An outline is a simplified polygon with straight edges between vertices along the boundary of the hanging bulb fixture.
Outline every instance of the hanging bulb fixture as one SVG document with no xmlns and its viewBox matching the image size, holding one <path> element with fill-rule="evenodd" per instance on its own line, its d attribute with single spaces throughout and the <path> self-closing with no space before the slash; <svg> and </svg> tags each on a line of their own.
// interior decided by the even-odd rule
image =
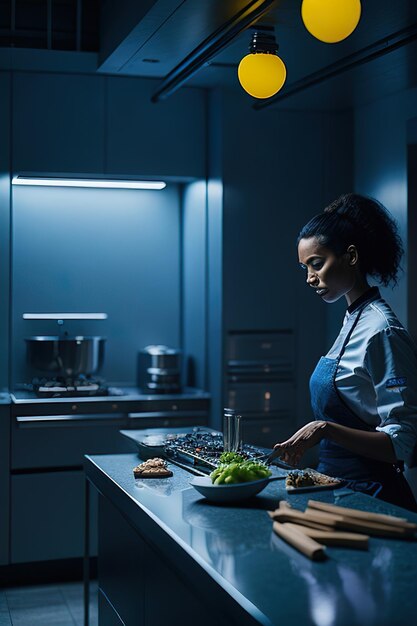
<svg viewBox="0 0 417 626">
<path fill-rule="evenodd" d="M 355 29 L 359 22 L 361 14 L 361 4 L 360 0 L 303 0 L 301 8 L 301 13 L 302 19 L 307 30 L 316 38 L 325 43 L 337 43 L 347 38 Z"/>
<path fill-rule="evenodd" d="M 253 34 L 250 49 L 250 53 L 241 59 L 238 69 L 238 76 L 240 84 L 247 93 L 256 98 L 263 99 L 271 97 L 279 91 L 284 85 L 286 78 L 286 68 L 284 63 L 281 58 L 277 56 L 278 45 L 273 34 L 257 31 Z"/>
</svg>

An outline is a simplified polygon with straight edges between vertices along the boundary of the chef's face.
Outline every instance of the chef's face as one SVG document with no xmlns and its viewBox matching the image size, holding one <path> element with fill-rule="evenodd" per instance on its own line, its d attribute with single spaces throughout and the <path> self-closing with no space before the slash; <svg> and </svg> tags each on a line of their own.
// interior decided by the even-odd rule
<svg viewBox="0 0 417 626">
<path fill-rule="evenodd" d="M 350 300 L 349 294 L 354 288 L 356 277 L 355 267 L 357 259 L 355 249 L 352 245 L 348 251 L 340 256 L 336 256 L 330 249 L 321 245 L 316 237 L 311 237 L 300 240 L 298 247 L 299 262 L 302 269 L 306 270 L 307 274 L 306 278 L 308 285 L 315 289 L 316 293 L 325 301 L 329 303 L 337 301 L 340 297 L 345 296 Z"/>
</svg>

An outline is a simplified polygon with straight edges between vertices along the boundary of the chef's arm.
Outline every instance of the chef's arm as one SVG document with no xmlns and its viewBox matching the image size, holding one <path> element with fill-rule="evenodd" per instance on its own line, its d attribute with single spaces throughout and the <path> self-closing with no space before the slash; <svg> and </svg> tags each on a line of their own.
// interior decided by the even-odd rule
<svg viewBox="0 0 417 626">
<path fill-rule="evenodd" d="M 288 440 L 276 444 L 270 458 L 280 457 L 284 461 L 292 465 L 297 465 L 306 451 L 317 444 L 323 439 L 328 439 L 358 455 L 389 463 L 395 463 L 397 459 L 390 437 L 384 432 L 369 432 L 347 427 L 336 423 L 320 420 L 316 420 L 306 424 L 295 433 Z"/>
<path fill-rule="evenodd" d="M 397 459 L 394 450 L 390 436 L 383 432 L 369 432 L 347 427 L 331 422 L 326 422 L 324 427 L 321 432 L 322 436 L 345 448 L 358 455 L 389 463 L 396 463 Z"/>
</svg>

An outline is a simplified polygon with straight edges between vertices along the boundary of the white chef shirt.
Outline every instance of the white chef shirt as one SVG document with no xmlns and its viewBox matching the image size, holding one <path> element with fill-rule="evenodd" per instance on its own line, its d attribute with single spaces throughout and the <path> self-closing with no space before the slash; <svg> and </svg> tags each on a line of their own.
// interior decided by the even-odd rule
<svg viewBox="0 0 417 626">
<path fill-rule="evenodd" d="M 417 465 L 417 349 L 411 337 L 398 320 L 389 306 L 380 296 L 379 291 L 374 287 L 347 310 L 341 332 L 326 357 L 337 358 L 352 317 L 357 316 L 360 305 L 365 300 L 365 306 L 345 348 L 338 366 L 335 381 L 338 392 L 343 400 L 353 412 L 367 424 L 388 435 L 391 439 L 397 458 L 410 467 Z"/>
</svg>

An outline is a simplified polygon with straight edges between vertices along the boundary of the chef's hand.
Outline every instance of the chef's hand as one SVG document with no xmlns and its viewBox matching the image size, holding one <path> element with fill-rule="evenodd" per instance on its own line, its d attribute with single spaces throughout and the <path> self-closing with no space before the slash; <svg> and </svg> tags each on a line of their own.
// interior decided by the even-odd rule
<svg viewBox="0 0 417 626">
<path fill-rule="evenodd" d="M 324 436 L 324 431 L 327 421 L 316 420 L 305 425 L 295 433 L 287 440 L 281 443 L 276 444 L 272 453 L 268 460 L 278 457 L 290 465 L 297 466 L 305 452 L 310 448 L 319 443 Z"/>
</svg>

